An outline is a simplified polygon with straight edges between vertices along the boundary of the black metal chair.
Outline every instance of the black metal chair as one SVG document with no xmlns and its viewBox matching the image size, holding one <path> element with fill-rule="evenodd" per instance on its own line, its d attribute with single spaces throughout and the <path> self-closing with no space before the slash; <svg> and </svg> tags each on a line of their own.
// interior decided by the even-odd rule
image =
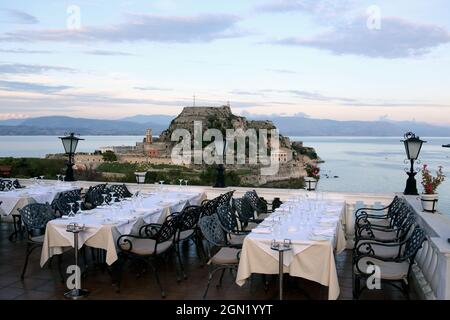
<svg viewBox="0 0 450 320">
<path fill-rule="evenodd" d="M 210 200 L 207 199 L 202 201 L 201 205 L 202 209 L 202 216 L 211 215 L 215 214 L 217 212 L 217 208 L 220 206 L 225 205 L 229 205 L 232 197 L 234 193 L 234 190 L 222 194 L 215 198 Z"/>
<path fill-rule="evenodd" d="M 27 236 L 26 256 L 24 265 L 21 276 L 21 279 L 23 279 L 27 268 L 29 257 L 33 250 L 43 245 L 46 225 L 51 220 L 55 219 L 52 208 L 48 203 L 44 204 L 37 203 L 33 203 L 17 210 L 20 212 L 21 218 L 26 230 Z"/>
<path fill-rule="evenodd" d="M 208 281 L 206 289 L 202 298 L 205 299 L 207 295 L 212 279 L 215 273 L 220 270 L 222 271 L 217 287 L 221 287 L 223 277 L 226 270 L 237 271 L 241 250 L 236 248 L 230 247 L 226 238 L 226 234 L 221 225 L 217 215 L 203 216 L 199 222 L 199 226 L 204 237 L 208 243 L 208 255 L 209 259 L 208 264 Z"/>
<path fill-rule="evenodd" d="M 163 224 L 150 224 L 142 226 L 139 231 L 139 235 L 135 235 L 129 234 L 120 236 L 117 241 L 117 246 L 120 250 L 119 255 L 119 274 L 117 286 L 117 290 L 120 291 L 121 276 L 123 267 L 128 258 L 143 262 L 145 265 L 150 267 L 154 272 L 156 280 L 161 292 L 161 296 L 164 298 L 166 294 L 162 287 L 159 277 L 156 265 L 156 260 L 161 256 L 168 253 L 173 247 L 177 230 L 179 223 L 179 215 L 169 215 Z"/>
<path fill-rule="evenodd" d="M 107 189 L 110 191 L 108 192 L 114 192 L 116 197 L 120 198 L 121 199 L 125 198 L 129 198 L 133 196 L 133 195 L 129 190 L 125 184 L 121 184 L 123 185 L 109 185 Z"/>
<path fill-rule="evenodd" d="M 226 233 L 226 239 L 229 246 L 238 248 L 242 248 L 242 246 L 245 236 L 251 232 L 251 230 L 246 230 L 241 227 L 238 222 L 239 220 L 236 214 L 231 209 L 230 205 L 224 205 L 217 208 L 217 213 L 218 219 L 223 229 Z"/>
<path fill-rule="evenodd" d="M 79 206 L 80 206 L 77 201 L 81 201 L 82 200 L 81 193 L 81 189 L 77 191 L 79 192 L 74 192 L 70 191 L 61 193 L 59 197 L 52 202 L 52 207 L 54 208 L 55 212 L 59 214 L 61 216 L 70 214 L 71 208 L 69 204 L 72 203 L 72 209 L 75 213 L 80 209 Z M 86 208 L 83 202 L 81 202 L 81 208 L 82 210 L 86 209 Z"/>
<path fill-rule="evenodd" d="M 381 241 L 381 240 L 392 241 L 399 241 L 399 236 L 404 233 L 406 229 L 410 227 L 414 221 L 415 218 L 413 210 L 404 202 L 396 211 L 395 215 L 388 221 L 387 220 L 387 225 L 382 225 L 372 224 L 368 219 L 365 224 L 360 224 L 358 228 L 356 228 L 355 241 L 358 241 L 358 239 L 368 237 L 372 238 L 376 238 Z"/>
<path fill-rule="evenodd" d="M 411 270 L 416 255 L 426 238 L 425 232 L 417 225 L 409 238 L 399 243 L 385 243 L 374 241 L 368 241 L 361 245 L 353 258 L 353 298 L 358 299 L 361 293 L 367 286 L 361 287 L 361 280 L 366 280 L 374 275 L 378 267 L 380 278 L 380 283 L 384 283 L 389 284 L 399 289 L 404 293 L 405 297 L 409 299 L 409 287 Z M 393 248 L 399 253 L 392 257 L 386 257 L 377 254 L 377 248 Z"/>
<path fill-rule="evenodd" d="M 179 215 L 179 222 L 175 238 L 175 248 L 177 252 L 179 259 L 180 266 L 184 279 L 187 279 L 183 264 L 180 256 L 181 254 L 180 246 L 184 243 L 191 241 L 195 244 L 198 256 L 201 260 L 205 254 L 203 246 L 202 235 L 198 227 L 198 223 L 203 209 L 199 206 L 187 206 L 179 213 L 173 213 L 173 215 Z"/>
<path fill-rule="evenodd" d="M 111 194 L 107 192 L 106 185 L 98 185 L 100 186 L 91 187 L 88 190 L 85 195 L 85 204 L 88 209 L 93 209 L 97 207 L 97 206 L 101 206 L 104 202 L 105 200 L 108 204 L 112 199 L 112 198 Z M 105 198 L 104 199 L 103 194 L 107 194 Z M 103 187 L 99 187 L 101 186 L 105 186 Z"/>
<path fill-rule="evenodd" d="M 232 208 L 236 215 L 241 225 L 242 229 L 251 229 L 259 223 L 263 221 L 263 219 L 257 219 L 254 214 L 254 210 L 250 203 L 248 198 L 232 198 Z"/>
<path fill-rule="evenodd" d="M 268 214 L 272 212 L 277 208 L 281 206 L 282 202 L 279 198 L 276 198 L 270 203 L 263 198 L 264 197 L 259 197 L 255 190 L 251 190 L 253 191 L 247 191 L 244 195 L 243 197 L 248 199 L 255 212 L 257 213 L 258 217 L 263 218 Z"/>
<path fill-rule="evenodd" d="M 9 191 L 14 189 L 14 185 L 12 180 L 7 179 L 4 179 L 0 180 L 0 191 Z"/>
<path fill-rule="evenodd" d="M 15 179 L 13 182 L 13 186 L 15 189 L 19 189 L 24 188 L 20 183 L 18 179 Z"/>
<path fill-rule="evenodd" d="M 357 232 L 357 229 L 364 225 L 368 223 L 381 227 L 387 227 L 390 223 L 393 218 L 399 213 L 400 209 L 404 206 L 404 202 L 402 198 L 395 196 L 391 203 L 387 206 L 382 208 L 362 208 L 358 209 L 355 213 L 355 232 Z"/>
</svg>

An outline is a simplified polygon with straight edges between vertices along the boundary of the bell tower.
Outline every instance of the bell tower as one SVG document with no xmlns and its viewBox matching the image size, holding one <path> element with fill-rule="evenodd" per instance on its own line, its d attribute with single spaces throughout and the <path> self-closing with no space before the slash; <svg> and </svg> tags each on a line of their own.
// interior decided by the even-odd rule
<svg viewBox="0 0 450 320">
<path fill-rule="evenodd" d="M 146 132 L 146 143 L 148 144 L 152 144 L 152 129 L 147 129 Z"/>
</svg>

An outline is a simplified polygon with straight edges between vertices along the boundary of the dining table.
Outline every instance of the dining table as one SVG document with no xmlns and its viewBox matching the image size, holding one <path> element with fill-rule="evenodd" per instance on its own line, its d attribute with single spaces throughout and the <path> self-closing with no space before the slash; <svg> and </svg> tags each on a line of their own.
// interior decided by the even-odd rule
<svg viewBox="0 0 450 320">
<path fill-rule="evenodd" d="M 74 234 L 66 230 L 69 224 L 76 224 L 84 228 L 78 235 L 78 249 L 84 246 L 106 250 L 105 259 L 107 265 L 112 265 L 118 258 L 117 238 L 124 234 L 138 234 L 141 227 L 146 224 L 155 223 L 162 224 L 171 213 L 182 211 L 184 207 L 191 205 L 199 205 L 206 197 L 205 192 L 192 192 L 175 190 L 169 191 L 165 191 L 142 193 L 131 198 L 127 198 L 109 205 L 107 204 L 92 209 L 55 219 L 48 222 L 46 227 L 40 263 L 42 268 L 50 258 L 57 254 L 62 254 L 66 248 L 74 247 Z"/>
<path fill-rule="evenodd" d="M 345 201 L 328 199 L 321 197 L 313 197 L 298 196 L 289 199 L 254 228 L 244 239 L 237 273 L 236 282 L 239 286 L 243 286 L 252 274 L 278 274 L 282 272 L 294 277 L 307 279 L 328 287 L 328 299 L 334 300 L 339 297 L 340 291 L 335 260 L 335 256 L 343 251 L 346 247 L 345 228 Z M 290 248 L 283 253 L 283 266 L 281 271 L 279 251 L 273 250 L 274 244 L 288 243 Z"/>
<path fill-rule="evenodd" d="M 58 181 L 60 182 L 46 182 L 34 183 L 26 187 L 7 191 L 0 191 L 0 200 L 1 204 L 0 209 L 0 216 L 20 215 L 18 209 L 22 208 L 28 204 L 33 203 L 47 203 L 51 204 L 54 199 L 62 192 L 78 189 L 77 187 L 68 182 Z"/>
</svg>

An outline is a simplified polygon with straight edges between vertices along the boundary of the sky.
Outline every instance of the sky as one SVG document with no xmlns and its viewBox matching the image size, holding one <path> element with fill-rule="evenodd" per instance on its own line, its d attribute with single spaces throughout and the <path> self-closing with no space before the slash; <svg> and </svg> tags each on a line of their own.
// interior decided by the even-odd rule
<svg viewBox="0 0 450 320">
<path fill-rule="evenodd" d="M 450 126 L 450 2 L 446 0 L 370 0 L 235 0 L 219 1 L 203 0 L 93 1 L 83 0 L 63 1 L 59 0 L 13 1 L 0 0 L 0 120 L 51 115 L 62 115 L 103 119 L 117 119 L 138 114 L 178 114 L 184 106 L 197 105 L 205 106 L 230 104 L 235 114 L 282 115 L 302 115 L 311 117 L 341 120 L 410 120 Z"/>
</svg>

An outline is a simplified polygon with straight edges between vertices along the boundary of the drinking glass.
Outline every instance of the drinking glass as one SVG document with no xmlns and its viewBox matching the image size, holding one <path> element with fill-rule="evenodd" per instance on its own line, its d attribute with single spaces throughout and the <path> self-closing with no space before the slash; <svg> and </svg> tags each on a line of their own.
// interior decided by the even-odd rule
<svg viewBox="0 0 450 320">
<path fill-rule="evenodd" d="M 74 214 L 73 207 L 74 203 L 70 202 L 72 203 L 68 203 L 68 204 L 70 207 L 70 211 L 68 215 L 70 217 L 75 217 L 75 212 Z"/>
<path fill-rule="evenodd" d="M 82 205 L 82 200 L 78 200 L 76 201 L 78 205 L 78 210 L 76 214 L 82 214 L 82 210 L 81 203 Z"/>
<path fill-rule="evenodd" d="M 106 200 L 107 194 L 102 194 L 103 200 L 102 206 L 103 206 L 107 205 L 107 201 Z"/>
</svg>

